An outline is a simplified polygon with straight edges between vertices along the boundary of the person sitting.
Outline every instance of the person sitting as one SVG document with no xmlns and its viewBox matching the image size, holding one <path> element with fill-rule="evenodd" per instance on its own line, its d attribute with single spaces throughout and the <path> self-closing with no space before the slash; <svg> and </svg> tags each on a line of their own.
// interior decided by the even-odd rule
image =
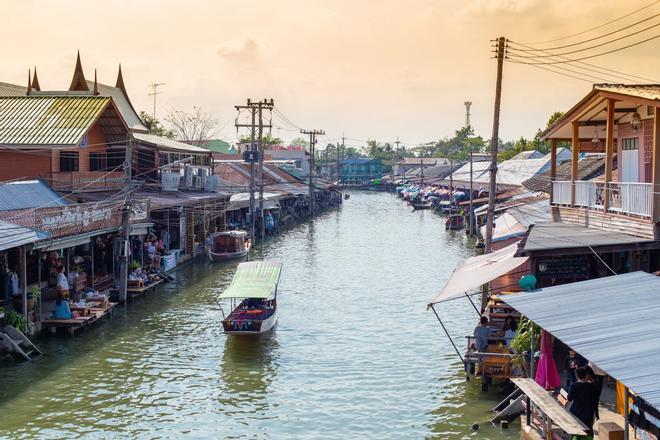
<svg viewBox="0 0 660 440">
<path fill-rule="evenodd" d="M 474 329 L 474 347 L 477 351 L 482 352 L 486 351 L 488 346 L 490 337 L 492 336 L 493 330 L 488 327 L 488 317 L 482 316 L 480 320 L 480 325 Z"/>
<path fill-rule="evenodd" d="M 63 293 L 60 291 L 58 291 L 55 304 L 55 309 L 52 315 L 53 319 L 72 319 L 72 313 L 70 309 L 68 301 L 64 297 Z"/>
<path fill-rule="evenodd" d="M 128 280 L 131 281 L 136 281 L 140 280 L 140 277 L 138 272 L 139 270 L 139 268 L 134 268 L 130 273 L 128 276 Z"/>
<path fill-rule="evenodd" d="M 514 318 L 510 315 L 508 315 L 505 320 L 504 331 L 504 340 L 507 347 L 510 347 L 512 341 L 517 335 L 517 330 L 518 326 Z"/>
</svg>

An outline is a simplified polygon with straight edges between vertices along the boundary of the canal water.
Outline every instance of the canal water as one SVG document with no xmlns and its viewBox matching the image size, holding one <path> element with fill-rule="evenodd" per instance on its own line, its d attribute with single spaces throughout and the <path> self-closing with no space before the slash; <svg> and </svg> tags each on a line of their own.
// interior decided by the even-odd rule
<svg viewBox="0 0 660 440">
<path fill-rule="evenodd" d="M 430 211 L 415 212 L 391 194 L 354 192 L 341 209 L 323 214 L 312 223 L 300 225 L 268 242 L 255 256 L 284 263 L 278 298 L 280 315 L 278 327 L 266 337 L 247 339 L 223 336 L 219 323 L 222 316 L 215 299 L 230 280 L 237 264 L 213 265 L 202 263 L 178 269 L 175 282 L 117 312 L 113 318 L 75 337 L 47 337 L 38 341 L 46 355 L 30 363 L 0 365 L 0 438 L 259 438 L 494 439 L 517 438 L 517 428 L 505 433 L 487 425 L 491 407 L 502 397 L 495 389 L 483 395 L 478 383 L 466 383 L 458 360 L 427 304 L 456 266 L 473 253 L 463 232 L 445 232 L 443 218 Z M 461 343 L 474 326 L 477 314 L 466 301 L 454 301 L 439 308 L 450 330 Z M 470 429 L 475 422 L 481 427 L 477 433 Z"/>
</svg>

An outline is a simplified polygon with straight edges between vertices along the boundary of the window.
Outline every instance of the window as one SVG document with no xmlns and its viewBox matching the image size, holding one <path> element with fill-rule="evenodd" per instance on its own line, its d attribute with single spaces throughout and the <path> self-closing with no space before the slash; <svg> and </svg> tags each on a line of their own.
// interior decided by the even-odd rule
<svg viewBox="0 0 660 440">
<path fill-rule="evenodd" d="M 122 147 L 108 148 L 106 156 L 107 157 L 106 164 L 106 171 L 115 170 L 121 172 L 123 163 L 125 158 L 125 149 Z"/>
<path fill-rule="evenodd" d="M 89 158 L 89 171 L 105 171 L 107 168 L 107 154 L 102 152 L 91 152 Z"/>
<path fill-rule="evenodd" d="M 71 152 L 61 151 L 60 154 L 60 172 L 74 172 L 79 170 L 79 152 Z"/>
<path fill-rule="evenodd" d="M 627 139 L 622 139 L 622 150 L 626 151 L 627 150 L 635 150 L 639 149 L 638 140 L 638 138 L 625 138 Z"/>
</svg>

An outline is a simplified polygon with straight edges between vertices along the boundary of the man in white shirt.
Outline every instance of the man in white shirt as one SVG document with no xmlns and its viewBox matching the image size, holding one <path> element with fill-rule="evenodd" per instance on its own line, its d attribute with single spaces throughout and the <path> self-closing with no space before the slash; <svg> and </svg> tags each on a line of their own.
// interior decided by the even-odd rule
<svg viewBox="0 0 660 440">
<path fill-rule="evenodd" d="M 67 277 L 64 272 L 64 266 L 58 266 L 57 271 L 58 269 L 57 288 L 58 292 L 62 292 L 64 298 L 69 299 L 69 286 L 68 282 Z"/>
</svg>

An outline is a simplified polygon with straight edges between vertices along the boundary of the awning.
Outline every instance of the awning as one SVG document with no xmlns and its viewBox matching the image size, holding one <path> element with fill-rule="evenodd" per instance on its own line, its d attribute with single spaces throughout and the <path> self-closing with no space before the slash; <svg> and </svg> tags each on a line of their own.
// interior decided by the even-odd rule
<svg viewBox="0 0 660 440">
<path fill-rule="evenodd" d="M 129 235 L 133 236 L 138 235 L 144 235 L 148 234 L 150 228 L 154 227 L 154 223 L 150 222 L 146 222 L 148 223 L 144 223 L 132 224 L 130 230 Z"/>
<path fill-rule="evenodd" d="M 59 238 L 51 240 L 42 241 L 34 246 L 34 249 L 38 249 L 44 251 L 51 251 L 69 248 L 90 243 L 92 237 L 93 237 L 118 231 L 120 229 L 116 227 L 111 227 L 76 235 Z"/>
<path fill-rule="evenodd" d="M 527 231 L 527 227 L 520 223 L 517 219 L 507 212 L 506 212 L 496 219 L 495 219 L 492 238 L 494 242 L 503 241 L 507 239 L 524 235 Z M 481 232 L 482 236 L 486 236 L 486 225 L 481 227 Z"/>
<path fill-rule="evenodd" d="M 643 272 L 636 272 L 540 289 L 532 292 L 506 295 L 506 303 L 515 309 L 627 387 L 655 408 L 660 410 L 660 388 L 657 381 L 660 376 L 660 318 L 660 277 Z"/>
<path fill-rule="evenodd" d="M 249 207 L 250 193 L 238 193 L 231 196 L 229 205 L 226 211 L 231 211 L 238 210 Z M 275 209 L 279 208 L 279 199 L 280 195 L 275 193 L 264 192 L 264 209 Z M 255 207 L 259 208 L 259 194 L 255 192 Z"/>
<path fill-rule="evenodd" d="M 40 231 L 3 221 L 0 221 L 0 251 L 17 247 L 36 242 L 51 237 L 48 233 Z"/>
<path fill-rule="evenodd" d="M 230 298 L 250 298 L 265 299 L 270 297 L 276 293 L 282 267 L 281 263 L 259 261 L 257 262 L 250 262 L 240 263 L 230 285 L 220 296 L 221 299 Z"/>
<path fill-rule="evenodd" d="M 537 223 L 530 231 L 523 250 L 525 253 L 530 252 L 549 252 L 559 249 L 564 251 L 570 249 L 610 246 L 635 245 L 654 245 L 658 244 L 654 240 L 637 237 L 623 233 L 607 231 L 594 228 L 561 223 L 545 222 L 541 223 Z"/>
<path fill-rule="evenodd" d="M 430 305 L 445 301 L 462 296 L 472 289 L 476 288 L 493 280 L 515 269 L 528 260 L 528 257 L 514 257 L 518 247 L 518 243 L 514 243 L 506 247 L 488 254 L 468 258 L 462 266 L 454 271 L 441 292 L 431 301 Z"/>
</svg>

